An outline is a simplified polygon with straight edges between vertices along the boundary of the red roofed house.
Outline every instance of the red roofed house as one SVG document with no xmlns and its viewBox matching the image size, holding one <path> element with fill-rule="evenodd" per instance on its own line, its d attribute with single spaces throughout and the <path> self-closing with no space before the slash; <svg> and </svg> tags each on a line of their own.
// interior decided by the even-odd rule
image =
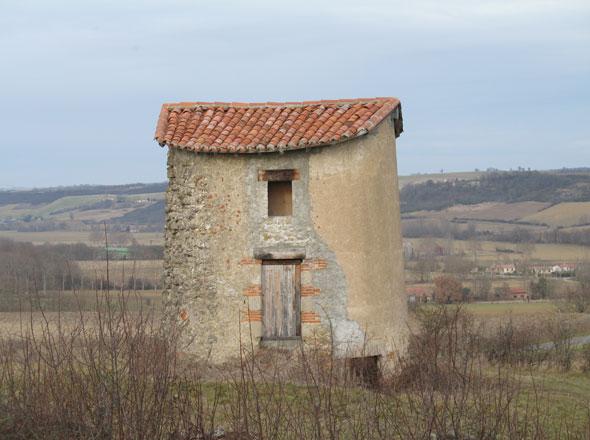
<svg viewBox="0 0 590 440">
<path fill-rule="evenodd" d="M 526 300 L 528 299 L 528 295 L 527 291 L 523 288 L 517 287 L 511 287 L 508 292 L 508 299 L 521 300 Z"/>
<path fill-rule="evenodd" d="M 433 290 L 431 285 L 414 285 L 406 287 L 406 294 L 409 302 L 427 302 L 433 299 Z"/>
<path fill-rule="evenodd" d="M 163 105 L 154 137 L 161 146 L 168 146 L 168 179 L 165 240 L 165 292 L 168 315 L 184 325 L 191 352 L 218 364 L 238 356 L 240 342 L 249 344 L 251 335 L 257 347 L 294 347 L 311 336 L 323 335 L 332 338 L 334 355 L 341 357 L 382 357 L 403 348 L 406 315 L 395 140 L 403 130 L 400 102 L 393 97 L 345 100 L 275 103 L 217 103 L 194 102 Z"/>
</svg>

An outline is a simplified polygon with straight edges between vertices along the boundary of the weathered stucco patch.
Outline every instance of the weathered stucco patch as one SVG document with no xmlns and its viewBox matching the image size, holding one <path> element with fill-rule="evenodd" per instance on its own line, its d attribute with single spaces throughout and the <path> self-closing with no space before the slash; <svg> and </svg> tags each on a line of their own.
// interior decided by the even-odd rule
<svg viewBox="0 0 590 440">
<path fill-rule="evenodd" d="M 367 136 L 332 149 L 310 156 L 310 192 L 313 223 L 321 238 L 335 254 L 346 275 L 347 285 L 347 316 L 366 332 L 364 340 L 360 346 L 357 329 L 348 329 L 350 342 L 341 341 L 344 347 L 358 355 L 371 355 L 388 353 L 403 348 L 406 331 L 406 306 L 404 296 L 404 287 L 400 216 L 395 145 L 393 127 L 389 121 L 385 121 Z M 346 331 L 342 330 L 339 338 L 347 338 Z"/>
</svg>

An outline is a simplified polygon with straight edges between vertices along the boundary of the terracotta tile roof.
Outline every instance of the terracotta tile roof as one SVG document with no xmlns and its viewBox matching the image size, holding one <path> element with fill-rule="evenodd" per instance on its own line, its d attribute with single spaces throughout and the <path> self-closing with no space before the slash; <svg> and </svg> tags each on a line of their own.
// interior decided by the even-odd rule
<svg viewBox="0 0 590 440">
<path fill-rule="evenodd" d="M 392 112 L 396 111 L 395 127 L 396 137 L 403 131 L 400 101 L 395 98 L 369 98 L 367 99 L 334 100 L 276 103 L 272 102 L 258 103 L 189 102 L 164 104 L 159 117 L 155 137 L 159 144 L 198 152 L 221 153 L 248 153 L 281 151 L 307 148 L 337 143 L 366 134 Z"/>
<path fill-rule="evenodd" d="M 429 295 L 430 294 L 432 290 L 431 286 L 417 285 L 413 286 L 407 286 L 406 289 L 406 294 L 410 295 L 425 296 Z"/>
</svg>

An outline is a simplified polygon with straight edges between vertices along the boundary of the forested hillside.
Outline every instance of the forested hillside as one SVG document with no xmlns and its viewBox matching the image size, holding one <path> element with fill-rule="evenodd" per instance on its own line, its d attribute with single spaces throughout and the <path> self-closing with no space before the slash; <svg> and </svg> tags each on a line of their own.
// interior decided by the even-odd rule
<svg viewBox="0 0 590 440">
<path fill-rule="evenodd" d="M 516 172 L 493 172 L 483 174 L 479 179 L 471 180 L 461 180 L 429 181 L 422 183 L 405 185 L 401 191 L 401 212 L 409 212 L 425 210 L 441 210 L 456 205 L 470 205 L 487 202 L 498 202 L 511 203 L 529 201 L 553 203 L 590 201 L 590 174 L 586 172 L 556 173 L 533 171 L 520 171 Z"/>
<path fill-rule="evenodd" d="M 150 205 L 142 208 L 136 209 L 120 217 L 117 217 L 112 220 L 118 223 L 124 223 L 138 225 L 160 225 L 164 225 L 165 204 L 164 200 L 160 200 Z"/>
</svg>

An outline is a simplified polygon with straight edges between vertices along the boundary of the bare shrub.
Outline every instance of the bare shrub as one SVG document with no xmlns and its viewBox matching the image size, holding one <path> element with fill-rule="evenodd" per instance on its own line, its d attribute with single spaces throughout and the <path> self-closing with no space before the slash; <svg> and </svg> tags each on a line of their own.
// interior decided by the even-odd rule
<svg viewBox="0 0 590 440">
<path fill-rule="evenodd" d="M 561 438 L 582 438 L 587 425 L 570 425 L 567 415 L 556 422 L 547 415 L 542 386 L 521 376 L 500 362 L 488 363 L 484 348 L 487 341 L 471 317 L 458 307 L 424 307 L 417 312 L 421 329 L 410 337 L 408 352 L 398 360 L 398 370 L 383 373 L 383 380 L 368 387 L 358 375 L 351 374 L 346 361 L 334 358 L 321 337 L 294 350 L 269 349 L 255 350 L 257 342 L 249 335 L 244 336 L 236 361 L 220 368 L 201 364 L 182 354 L 179 333 L 174 326 L 164 325 L 147 311 L 129 312 L 125 295 L 97 296 L 96 314 L 92 315 L 81 313 L 75 327 L 45 321 L 40 330 L 23 316 L 23 329 L 18 338 L 0 338 L 0 438 L 15 439 L 35 438 L 150 439 L 372 439 L 428 439 Z"/>
<path fill-rule="evenodd" d="M 487 358 L 490 362 L 503 363 L 510 365 L 519 365 L 538 366 L 548 359 L 548 350 L 544 349 L 541 342 L 542 334 L 538 325 L 532 324 L 522 325 L 516 326 L 512 318 L 510 317 L 500 324 L 485 337 L 484 352 Z"/>
<path fill-rule="evenodd" d="M 397 377 L 410 385 L 416 380 L 422 380 L 421 376 L 427 377 L 428 381 L 439 387 L 444 387 L 447 381 L 452 380 L 453 376 L 461 376 L 467 364 L 474 357 L 470 354 L 479 348 L 479 335 L 475 329 L 473 319 L 459 307 L 434 306 L 419 308 L 416 315 L 421 330 L 411 335 L 407 354 L 403 359 L 402 376 Z M 409 374 L 404 379 L 403 374 Z"/>
<path fill-rule="evenodd" d="M 573 344 L 572 339 L 575 334 L 573 327 L 570 323 L 563 320 L 556 320 L 550 324 L 550 331 L 552 347 L 553 361 L 558 367 L 565 371 L 569 371 L 572 367 L 573 362 L 575 355 L 575 348 Z"/>
<path fill-rule="evenodd" d="M 59 319 L 55 324 L 45 319 L 40 328 L 26 321 L 18 339 L 0 339 L 0 413 L 4 415 L 0 423 L 0 435 L 4 438 L 35 438 L 41 433 L 43 438 L 161 438 L 178 430 L 177 415 L 181 413 L 194 414 L 191 409 L 197 402 L 199 395 L 179 393 L 183 389 L 198 386 L 198 382 L 189 381 L 181 376 L 177 356 L 177 336 L 172 328 L 165 332 L 151 314 L 144 311 L 132 314 L 127 311 L 124 296 L 120 295 L 115 299 L 106 295 L 97 297 L 97 313 L 92 318 L 81 312 L 75 326 L 66 329 Z M 198 424 L 192 423 L 191 430 L 200 429 Z"/>
<path fill-rule="evenodd" d="M 397 417 L 403 421 L 395 427 L 399 438 L 433 438 L 476 439 L 519 436 L 524 439 L 529 435 L 540 432 L 540 423 L 534 423 L 531 419 L 521 420 L 522 414 L 519 410 L 520 405 L 527 404 L 527 398 L 522 397 L 520 380 L 511 370 L 499 367 L 490 369 L 482 353 L 485 341 L 481 335 L 481 330 L 470 316 L 459 307 L 453 308 L 439 306 L 432 308 L 423 308 L 419 317 L 421 331 L 411 336 L 408 354 L 401 362 L 401 371 L 393 379 L 393 388 L 396 393 L 395 401 L 398 406 Z"/>
<path fill-rule="evenodd" d="M 581 349 L 582 367 L 583 371 L 588 372 L 590 372 L 590 344 L 584 344 Z"/>
</svg>

